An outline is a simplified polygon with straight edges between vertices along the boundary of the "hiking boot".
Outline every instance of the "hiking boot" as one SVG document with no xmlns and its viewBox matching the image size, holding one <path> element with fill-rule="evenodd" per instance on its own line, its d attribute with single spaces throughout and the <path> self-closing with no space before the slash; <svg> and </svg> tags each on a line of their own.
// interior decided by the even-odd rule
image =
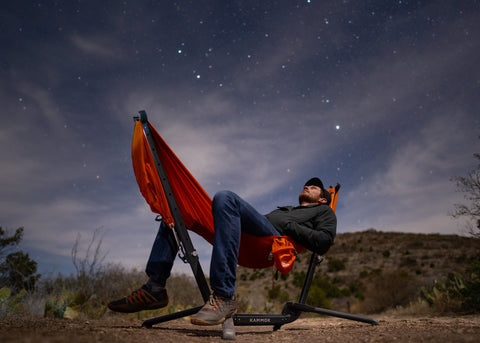
<svg viewBox="0 0 480 343">
<path fill-rule="evenodd" d="M 195 315 L 191 317 L 191 323 L 197 325 L 215 325 L 223 323 L 226 319 L 233 316 L 236 312 L 236 297 L 228 298 L 224 298 L 214 294 L 212 294 L 209 300 Z"/>
<path fill-rule="evenodd" d="M 165 288 L 158 292 L 151 291 L 145 284 L 142 287 L 132 292 L 131 295 L 125 297 L 118 300 L 113 301 L 108 304 L 108 308 L 113 311 L 125 313 L 131 313 L 140 311 L 145 310 L 151 310 L 160 308 L 165 307 L 168 303 L 168 296 Z"/>
</svg>

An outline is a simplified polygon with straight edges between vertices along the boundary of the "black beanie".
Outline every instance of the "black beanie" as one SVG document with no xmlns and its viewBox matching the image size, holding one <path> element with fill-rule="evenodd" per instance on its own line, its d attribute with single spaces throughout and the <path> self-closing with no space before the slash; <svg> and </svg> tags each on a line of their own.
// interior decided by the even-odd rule
<svg viewBox="0 0 480 343">
<path fill-rule="evenodd" d="M 329 205 L 331 201 L 331 197 L 330 193 L 326 190 L 325 189 L 322 182 L 318 177 L 313 177 L 315 178 L 312 178 L 305 183 L 305 186 L 316 186 L 320 188 L 322 190 L 323 196 L 327 201 L 327 205 Z"/>
<path fill-rule="evenodd" d="M 312 178 L 305 183 L 305 186 L 316 186 L 324 190 L 324 187 L 322 181 L 317 177 L 313 177 L 315 178 Z"/>
</svg>

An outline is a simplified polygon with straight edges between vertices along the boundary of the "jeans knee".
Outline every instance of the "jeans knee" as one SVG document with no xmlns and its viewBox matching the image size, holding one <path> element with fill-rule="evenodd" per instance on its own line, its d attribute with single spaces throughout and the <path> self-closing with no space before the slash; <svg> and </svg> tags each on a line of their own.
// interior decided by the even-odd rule
<svg viewBox="0 0 480 343">
<path fill-rule="evenodd" d="M 214 195 L 213 202 L 213 204 L 212 204 L 214 207 L 225 204 L 233 200 L 236 196 L 236 194 L 231 191 L 227 190 L 223 190 L 218 192 Z"/>
</svg>

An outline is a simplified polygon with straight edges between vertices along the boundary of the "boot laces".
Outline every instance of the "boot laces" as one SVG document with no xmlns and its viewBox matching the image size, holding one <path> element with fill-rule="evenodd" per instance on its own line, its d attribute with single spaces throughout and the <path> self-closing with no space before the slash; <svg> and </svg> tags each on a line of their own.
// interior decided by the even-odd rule
<svg viewBox="0 0 480 343">
<path fill-rule="evenodd" d="M 215 311 L 222 306 L 223 299 L 219 297 L 218 298 L 215 294 L 211 294 L 209 300 L 209 304 L 212 310 Z"/>
<path fill-rule="evenodd" d="M 151 302 L 151 299 L 140 289 L 133 291 L 132 293 L 129 297 L 128 299 L 129 303 L 133 304 L 134 303 Z"/>
</svg>

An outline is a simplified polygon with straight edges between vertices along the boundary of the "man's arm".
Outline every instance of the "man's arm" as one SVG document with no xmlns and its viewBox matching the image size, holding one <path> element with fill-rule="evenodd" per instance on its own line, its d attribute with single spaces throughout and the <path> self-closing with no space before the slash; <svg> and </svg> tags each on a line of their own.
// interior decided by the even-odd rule
<svg viewBox="0 0 480 343">
<path fill-rule="evenodd" d="M 283 233 L 293 238 L 298 243 L 308 249 L 321 255 L 325 254 L 333 243 L 336 233 L 336 228 L 337 222 L 335 214 L 329 207 L 327 210 L 320 213 L 313 219 L 313 227 L 311 228 L 305 225 L 294 222 L 287 223 L 286 227 L 283 231 Z"/>
</svg>

